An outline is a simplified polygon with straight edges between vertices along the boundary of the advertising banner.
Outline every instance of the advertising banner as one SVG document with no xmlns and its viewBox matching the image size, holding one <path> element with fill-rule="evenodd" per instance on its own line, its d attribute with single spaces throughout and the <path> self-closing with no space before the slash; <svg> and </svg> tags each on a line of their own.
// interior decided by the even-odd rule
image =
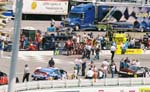
<svg viewBox="0 0 150 92">
<path fill-rule="evenodd" d="M 23 0 L 23 6 L 22 13 L 27 14 L 41 14 L 56 15 L 67 15 L 68 13 L 68 0 Z M 15 9 L 15 3 L 13 9 L 14 11 Z"/>
<path fill-rule="evenodd" d="M 109 23 L 111 24 L 113 29 L 116 30 L 124 31 L 125 30 L 130 30 L 130 31 L 134 29 L 135 30 L 144 31 L 144 30 L 146 31 L 147 30 L 148 32 L 150 24 L 149 22 L 150 12 L 150 7 L 134 6 L 129 6 L 121 5 L 123 6 L 119 5 L 117 6 L 113 5 L 115 6 L 103 5 L 105 6 L 99 6 L 98 19 L 101 22 Z"/>
<path fill-rule="evenodd" d="M 148 88 L 141 88 L 140 87 L 139 92 L 150 92 L 150 87 Z"/>
<path fill-rule="evenodd" d="M 141 49 L 126 49 L 125 55 L 126 54 L 142 54 L 143 52 L 143 50 Z M 116 54 L 121 54 L 121 49 L 117 49 L 115 53 Z"/>
</svg>

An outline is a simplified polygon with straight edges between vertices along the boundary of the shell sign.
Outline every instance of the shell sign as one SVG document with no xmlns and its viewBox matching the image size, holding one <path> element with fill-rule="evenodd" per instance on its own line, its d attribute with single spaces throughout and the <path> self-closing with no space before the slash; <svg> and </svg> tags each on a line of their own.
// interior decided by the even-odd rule
<svg viewBox="0 0 150 92">
<path fill-rule="evenodd" d="M 31 8 L 34 10 L 35 8 L 36 10 L 37 4 L 36 2 L 32 2 Z"/>
</svg>

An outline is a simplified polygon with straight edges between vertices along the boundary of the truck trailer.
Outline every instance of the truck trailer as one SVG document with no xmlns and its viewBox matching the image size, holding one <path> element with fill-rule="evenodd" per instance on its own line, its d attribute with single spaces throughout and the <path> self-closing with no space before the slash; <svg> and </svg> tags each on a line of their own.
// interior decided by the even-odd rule
<svg viewBox="0 0 150 92">
<path fill-rule="evenodd" d="M 72 7 L 72 8 L 69 13 L 68 18 L 67 18 L 61 23 L 66 27 L 71 27 L 75 30 L 84 30 L 88 29 L 101 30 L 115 30 L 134 31 L 150 31 L 150 7 L 145 5 L 138 4 L 120 3 L 98 3 L 92 4 L 94 3 L 89 3 L 87 4 L 80 4 L 76 6 Z"/>
<path fill-rule="evenodd" d="M 50 19 L 50 17 L 54 17 L 54 20 L 56 16 L 56 18 L 60 18 L 66 16 L 68 14 L 68 10 L 69 0 L 23 0 L 23 7 L 22 9 L 23 19 L 27 19 L 27 17 L 32 18 L 42 19 L 42 18 L 46 20 L 46 17 Z M 14 0 L 13 7 L 13 12 L 15 13 L 16 4 L 16 0 Z"/>
</svg>

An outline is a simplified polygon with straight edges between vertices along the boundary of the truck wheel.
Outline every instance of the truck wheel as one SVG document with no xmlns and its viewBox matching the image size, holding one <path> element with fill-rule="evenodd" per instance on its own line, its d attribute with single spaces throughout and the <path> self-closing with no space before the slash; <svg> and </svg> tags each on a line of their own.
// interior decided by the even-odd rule
<svg viewBox="0 0 150 92">
<path fill-rule="evenodd" d="M 79 31 L 80 28 L 77 24 L 74 29 L 76 30 L 74 31 Z"/>
</svg>

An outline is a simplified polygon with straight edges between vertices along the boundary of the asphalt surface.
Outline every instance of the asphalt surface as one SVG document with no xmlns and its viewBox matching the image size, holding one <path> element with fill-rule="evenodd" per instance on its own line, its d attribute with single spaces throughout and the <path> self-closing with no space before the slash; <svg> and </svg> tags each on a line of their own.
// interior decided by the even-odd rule
<svg viewBox="0 0 150 92">
<path fill-rule="evenodd" d="M 57 67 L 61 68 L 65 70 L 69 73 L 73 73 L 74 61 L 77 57 L 82 57 L 78 55 L 67 56 L 61 55 L 56 56 L 44 55 L 41 56 L 39 55 L 32 56 L 28 55 L 28 56 L 19 57 L 18 60 L 16 69 L 17 77 L 19 77 L 19 80 L 22 81 L 23 73 L 24 69 L 24 65 L 28 63 L 30 70 L 31 75 L 35 69 L 35 68 L 40 67 L 46 67 L 48 66 L 48 62 L 51 57 L 55 57 L 54 58 L 56 64 L 55 67 Z M 141 62 L 141 66 L 145 66 L 150 68 L 150 59 L 149 55 L 115 55 L 114 61 L 115 61 L 118 66 L 120 61 L 120 60 L 125 57 L 129 57 L 131 59 L 137 59 Z M 22 21 L 21 27 L 31 26 L 37 29 L 39 29 L 43 31 L 44 32 L 46 31 L 48 26 L 49 26 L 50 22 L 51 21 Z M 0 58 L 0 71 L 2 71 L 8 74 L 9 74 L 10 63 L 11 59 L 11 53 L 9 52 L 4 52 L 4 57 L 2 58 Z M 100 68 L 100 66 L 103 60 L 107 58 L 108 59 L 110 59 L 111 56 L 109 55 L 100 55 L 100 60 L 98 61 L 94 61 L 95 64 L 97 68 Z M 8 23 L 6 27 L 3 31 L 8 32 L 12 34 L 13 32 L 13 21 L 12 21 Z M 139 37 L 144 36 L 142 35 L 146 33 L 131 33 L 133 37 Z M 98 34 L 102 35 L 106 33 L 104 32 L 93 32 L 96 37 Z M 76 32 L 81 35 L 85 32 Z M 87 59 L 87 64 L 90 63 L 89 59 L 88 61 Z M 56 22 L 56 23 L 58 26 L 60 22 Z M 92 32 L 93 31 L 88 31 L 88 33 Z M 31 78 L 30 79 L 31 81 Z"/>
<path fill-rule="evenodd" d="M 33 56 L 32 54 L 32 56 L 28 55 L 23 58 L 22 56 L 20 57 L 19 55 L 16 69 L 17 77 L 19 77 L 20 82 L 21 81 L 23 76 L 24 69 L 24 65 L 28 63 L 30 70 L 31 75 L 35 69 L 35 68 L 40 67 L 46 67 L 48 66 L 48 62 L 51 57 L 53 57 L 55 62 L 55 67 L 61 68 L 65 70 L 70 74 L 73 73 L 74 61 L 77 57 L 81 57 L 81 55 L 73 55 L 69 56 L 61 55 L 56 56 L 44 55 L 40 56 L 42 55 L 37 55 Z M 150 68 L 150 59 L 149 55 L 115 55 L 115 56 L 114 60 L 118 67 L 119 69 L 119 63 L 122 58 L 129 57 L 131 59 L 137 59 L 141 62 L 141 66 L 145 66 Z M 0 70 L 8 74 L 9 74 L 10 63 L 11 59 L 11 53 L 7 52 L 5 52 L 4 55 L 4 57 L 0 59 Z M 97 68 L 100 68 L 102 61 L 107 58 L 110 62 L 110 59 L 111 55 L 106 55 L 107 54 L 103 55 L 100 55 L 100 60 L 98 60 L 94 61 L 95 64 Z M 90 62 L 90 60 L 85 59 L 87 62 L 87 66 Z M 90 56 L 93 57 L 95 56 Z M 88 70 L 88 65 L 87 68 Z M 110 77 L 109 75 L 108 77 Z M 31 78 L 30 79 L 31 81 Z"/>
</svg>

